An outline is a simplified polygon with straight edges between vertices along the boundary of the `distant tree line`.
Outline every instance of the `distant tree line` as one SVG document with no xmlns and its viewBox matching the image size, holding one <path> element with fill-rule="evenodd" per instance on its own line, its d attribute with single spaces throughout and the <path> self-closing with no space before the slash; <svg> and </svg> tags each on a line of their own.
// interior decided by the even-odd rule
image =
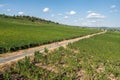
<svg viewBox="0 0 120 80">
<path fill-rule="evenodd" d="M 120 32 L 120 27 L 93 27 L 100 30 L 105 30 L 115 32 Z"/>
<path fill-rule="evenodd" d="M 109 31 L 118 32 L 120 32 L 120 28 L 111 28 L 113 29 L 109 29 Z"/>
<path fill-rule="evenodd" d="M 16 15 L 12 16 L 3 14 L 0 14 L 0 17 L 8 18 L 19 19 L 24 20 L 28 20 L 32 22 L 47 23 L 49 24 L 50 23 L 60 24 L 58 22 L 54 22 L 49 20 L 42 19 L 37 17 L 24 15 Z"/>
</svg>

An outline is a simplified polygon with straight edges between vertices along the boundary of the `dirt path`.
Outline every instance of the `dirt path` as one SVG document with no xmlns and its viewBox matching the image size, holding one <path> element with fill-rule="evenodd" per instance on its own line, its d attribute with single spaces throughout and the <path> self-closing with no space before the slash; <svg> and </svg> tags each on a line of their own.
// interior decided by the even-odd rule
<svg viewBox="0 0 120 80">
<path fill-rule="evenodd" d="M 3 54 L 4 55 L 0 55 L 0 65 L 2 65 L 6 63 L 10 63 L 12 61 L 16 61 L 21 59 L 25 57 L 25 56 L 29 56 L 34 54 L 35 51 L 45 52 L 44 51 L 45 46 L 48 50 L 52 50 L 57 48 L 61 46 L 65 46 L 69 43 L 71 43 L 84 39 L 89 38 L 93 36 L 103 34 L 107 32 L 105 31 L 103 32 L 96 33 L 89 35 L 88 35 L 81 37 L 73 39 L 61 41 L 62 42 L 57 42 L 49 44 L 36 47 L 27 49 L 25 50 L 21 50 L 16 52 Z"/>
</svg>

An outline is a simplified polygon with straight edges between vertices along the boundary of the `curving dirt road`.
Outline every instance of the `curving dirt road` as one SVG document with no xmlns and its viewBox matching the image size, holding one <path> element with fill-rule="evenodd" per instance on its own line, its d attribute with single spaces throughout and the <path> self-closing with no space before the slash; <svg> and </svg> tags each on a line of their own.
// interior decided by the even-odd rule
<svg viewBox="0 0 120 80">
<path fill-rule="evenodd" d="M 65 46 L 69 43 L 72 43 L 77 41 L 80 40 L 92 37 L 93 36 L 103 34 L 107 32 L 108 31 L 104 31 L 104 32 L 95 33 L 90 35 L 88 35 L 81 37 L 73 39 L 61 41 L 62 42 L 57 42 L 45 45 L 44 45 L 37 47 L 32 48 L 24 50 L 17 51 L 17 52 L 10 53 L 9 52 L 7 56 L 0 57 L 0 65 L 2 65 L 6 63 L 10 63 L 12 61 L 16 61 L 21 59 L 25 57 L 25 56 L 29 56 L 34 54 L 35 51 L 45 52 L 44 51 L 45 46 L 48 50 L 52 50 L 61 46 Z"/>
</svg>

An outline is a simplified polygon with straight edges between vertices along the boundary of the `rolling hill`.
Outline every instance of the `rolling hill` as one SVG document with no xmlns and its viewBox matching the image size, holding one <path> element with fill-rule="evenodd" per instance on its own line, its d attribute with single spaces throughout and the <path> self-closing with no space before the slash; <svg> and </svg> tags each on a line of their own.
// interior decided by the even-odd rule
<svg viewBox="0 0 120 80">
<path fill-rule="evenodd" d="M 87 28 L 82 28 L 70 26 L 68 26 L 57 23 L 34 17 L 26 16 L 14 16 L 2 15 L 1 13 L 0 18 L 0 53 L 3 53 L 11 51 L 11 52 L 14 51 L 28 48 L 38 46 L 44 44 L 46 44 L 58 41 L 62 41 L 62 40 L 74 38 L 82 36 L 93 33 L 98 32 L 99 32 L 99 30 Z"/>
</svg>

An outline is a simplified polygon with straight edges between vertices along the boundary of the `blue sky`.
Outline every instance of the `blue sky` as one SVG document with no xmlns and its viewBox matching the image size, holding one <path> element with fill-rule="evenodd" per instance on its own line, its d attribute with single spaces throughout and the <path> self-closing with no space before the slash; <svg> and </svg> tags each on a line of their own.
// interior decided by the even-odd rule
<svg viewBox="0 0 120 80">
<path fill-rule="evenodd" d="M 120 27 L 120 0 L 0 0 L 0 14 L 14 15 L 28 15 L 38 17 L 45 19 L 50 20 L 64 24 L 72 25 L 83 26 L 89 26 L 96 27 L 100 26 L 113 27 Z"/>
</svg>

